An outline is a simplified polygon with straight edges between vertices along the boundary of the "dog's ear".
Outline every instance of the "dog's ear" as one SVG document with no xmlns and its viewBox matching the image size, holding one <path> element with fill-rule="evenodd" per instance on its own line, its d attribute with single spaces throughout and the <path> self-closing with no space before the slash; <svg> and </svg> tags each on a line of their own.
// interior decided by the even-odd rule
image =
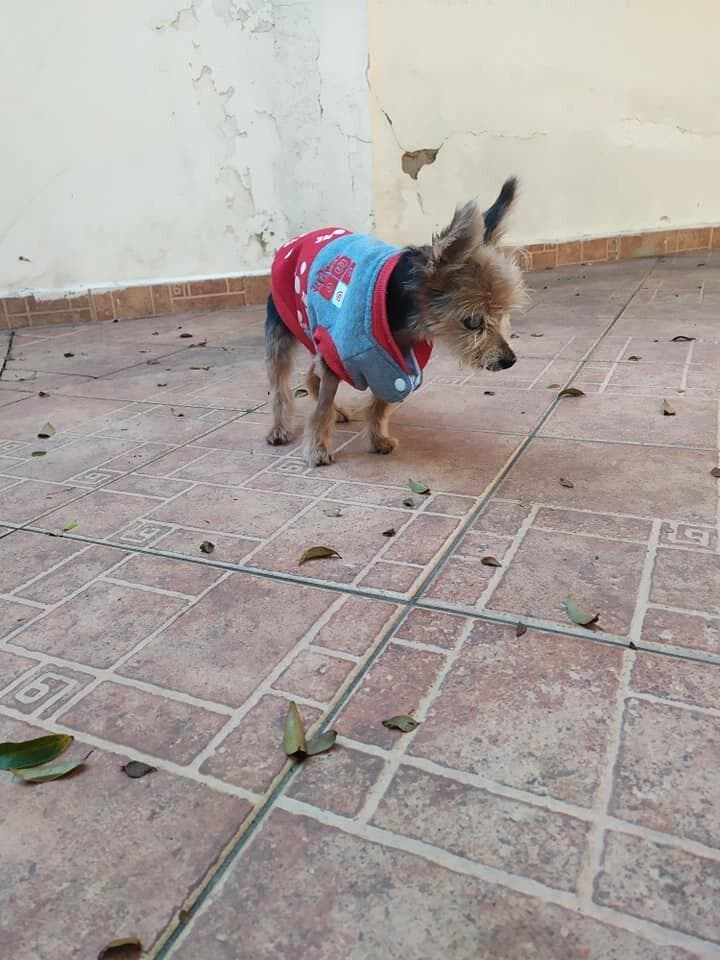
<svg viewBox="0 0 720 960">
<path fill-rule="evenodd" d="M 510 177 L 504 184 L 498 197 L 483 215 L 484 223 L 484 235 L 483 240 L 484 244 L 498 243 L 503 233 L 504 222 L 514 203 L 517 192 L 517 181 L 516 177 Z"/>
<path fill-rule="evenodd" d="M 432 238 L 431 259 L 435 268 L 461 266 L 469 259 L 475 249 L 483 242 L 484 228 L 483 218 L 474 200 L 461 207 L 457 208 L 450 224 Z"/>
</svg>

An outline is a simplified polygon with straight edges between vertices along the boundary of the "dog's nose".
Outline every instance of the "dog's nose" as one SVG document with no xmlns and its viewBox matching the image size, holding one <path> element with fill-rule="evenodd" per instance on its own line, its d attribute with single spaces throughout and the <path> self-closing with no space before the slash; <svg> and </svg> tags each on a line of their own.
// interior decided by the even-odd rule
<svg viewBox="0 0 720 960">
<path fill-rule="evenodd" d="M 508 351 L 502 355 L 499 361 L 499 365 L 500 369 L 508 369 L 514 365 L 517 359 L 516 355 L 512 351 Z"/>
</svg>

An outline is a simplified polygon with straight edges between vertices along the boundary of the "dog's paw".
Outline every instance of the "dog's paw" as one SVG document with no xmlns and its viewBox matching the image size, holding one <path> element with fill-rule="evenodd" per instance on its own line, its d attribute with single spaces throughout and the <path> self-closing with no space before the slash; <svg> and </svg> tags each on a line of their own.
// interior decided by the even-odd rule
<svg viewBox="0 0 720 960">
<path fill-rule="evenodd" d="M 389 437 L 373 436 L 371 440 L 371 451 L 381 455 L 386 455 L 391 453 L 398 447 L 398 441 L 394 438 Z"/>
<path fill-rule="evenodd" d="M 285 445 L 292 441 L 292 435 L 290 430 L 281 426 L 275 426 L 266 436 L 266 440 L 269 445 Z"/>
<path fill-rule="evenodd" d="M 324 445 L 315 445 L 307 449 L 306 456 L 306 461 L 310 467 L 326 466 L 333 463 L 333 457 Z"/>
<path fill-rule="evenodd" d="M 336 423 L 346 423 L 350 422 L 350 416 L 341 408 L 335 406 L 335 417 Z"/>
</svg>

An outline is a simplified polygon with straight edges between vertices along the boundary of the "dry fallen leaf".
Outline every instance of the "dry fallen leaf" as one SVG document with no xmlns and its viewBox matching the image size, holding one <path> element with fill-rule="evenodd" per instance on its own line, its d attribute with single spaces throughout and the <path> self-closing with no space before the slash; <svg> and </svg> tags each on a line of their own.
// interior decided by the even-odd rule
<svg viewBox="0 0 720 960">
<path fill-rule="evenodd" d="M 559 398 L 570 397 L 581 397 L 585 396 L 585 392 L 578 388 L 572 387 L 562 389 L 558 395 Z"/>
<path fill-rule="evenodd" d="M 181 924 L 186 924 L 190 917 L 189 911 L 185 909 L 181 909 L 178 913 L 178 922 Z"/>
<path fill-rule="evenodd" d="M 638 649 L 636 644 L 631 640 L 630 640 L 628 644 L 628 647 L 632 650 L 636 650 Z"/>
<path fill-rule="evenodd" d="M 415 503 L 413 499 L 410 497 L 408 497 L 403 500 L 403 506 L 413 509 L 415 507 Z"/>
<path fill-rule="evenodd" d="M 629 361 L 640 361 L 641 357 L 637 355 L 631 355 L 627 358 L 628 360 Z"/>
<path fill-rule="evenodd" d="M 382 532 L 382 536 L 389 538 L 396 536 L 396 532 L 395 528 L 390 528 Z"/>
<path fill-rule="evenodd" d="M 283 742 L 285 751 L 288 757 L 293 757 L 307 754 L 307 745 L 305 735 L 304 726 L 295 702 L 291 701 L 289 705 L 284 727 L 284 733 Z"/>
<path fill-rule="evenodd" d="M 676 414 L 675 410 L 671 407 L 667 400 L 663 400 L 662 408 L 662 412 L 664 416 L 675 416 Z"/>
<path fill-rule="evenodd" d="M 540 332 L 531 332 L 531 337 L 539 338 L 544 336 L 544 333 Z"/>
<path fill-rule="evenodd" d="M 190 370 L 197 371 L 209 371 L 210 368 L 209 365 L 200 365 L 198 366 L 192 366 L 191 365 Z"/>
<path fill-rule="evenodd" d="M 15 770 L 37 766 L 51 761 L 66 751 L 73 741 L 73 737 L 65 734 L 52 734 L 24 741 L 15 742 L 11 741 L 0 743 L 0 770 Z"/>
<path fill-rule="evenodd" d="M 562 477 L 561 477 L 559 482 L 563 487 L 570 488 L 574 488 L 574 483 L 570 480 L 566 478 Z"/>
<path fill-rule="evenodd" d="M 180 338 L 190 338 L 194 335 L 193 334 L 188 332 L 184 332 L 179 335 Z"/>
<path fill-rule="evenodd" d="M 547 386 L 548 389 L 559 389 L 561 385 L 558 383 L 553 383 Z"/>
<path fill-rule="evenodd" d="M 495 391 L 489 390 L 485 390 L 484 393 L 484 395 L 489 396 L 493 396 L 495 395 Z"/>
<path fill-rule="evenodd" d="M 51 423 L 47 422 L 40 430 L 37 435 L 39 439 L 48 439 L 52 437 L 56 432 L 54 428 Z"/>
<path fill-rule="evenodd" d="M 522 622 L 518 622 L 516 626 L 515 635 L 518 638 L 524 635 L 527 631 L 527 626 Z"/>
<path fill-rule="evenodd" d="M 581 626 L 590 627 L 596 624 L 599 619 L 599 614 L 592 615 L 588 614 L 580 609 L 572 597 L 567 597 L 563 605 L 567 614 L 573 622 Z"/>
<path fill-rule="evenodd" d="M 327 751 L 331 749 L 335 743 L 337 737 L 337 733 L 333 728 L 315 736 L 307 742 L 306 751 L 306 756 L 313 756 Z"/>
<path fill-rule="evenodd" d="M 422 482 L 409 479 L 408 484 L 413 493 L 420 495 L 427 495 L 430 493 L 430 489 L 427 485 Z"/>
<path fill-rule="evenodd" d="M 139 960 L 142 953 L 142 945 L 140 940 L 136 937 L 131 937 L 127 938 L 117 939 L 109 943 L 98 955 L 97 960 Z"/>
<path fill-rule="evenodd" d="M 696 338 L 692 336 L 680 335 L 676 335 L 678 336 L 673 337 L 671 342 L 690 342 L 695 340 Z"/>
<path fill-rule="evenodd" d="M 711 476 L 715 478 L 720 478 L 720 467 L 714 467 L 710 472 Z"/>
<path fill-rule="evenodd" d="M 308 396 L 309 394 L 308 390 L 303 387 L 297 387 L 294 392 L 294 398 L 299 399 Z"/>
<path fill-rule="evenodd" d="M 156 768 L 140 761 L 131 761 L 121 766 L 121 770 L 131 779 L 138 779 L 143 777 L 152 772 L 156 772 Z"/>
<path fill-rule="evenodd" d="M 62 355 L 66 358 L 70 358 L 74 357 L 74 354 L 75 353 L 67 351 L 69 352 L 66 352 Z"/>
<path fill-rule="evenodd" d="M 42 398 L 46 398 L 50 396 L 50 394 L 44 391 L 39 391 L 38 396 L 38 397 Z"/>
<path fill-rule="evenodd" d="M 413 731 L 420 723 L 408 715 L 398 715 L 382 721 L 382 725 L 389 729 L 396 730 L 406 733 Z"/>
<path fill-rule="evenodd" d="M 15 777 L 29 783 L 40 783 L 53 781 L 61 778 L 83 766 L 92 751 L 79 759 L 46 764 L 36 767 L 19 769 L 15 768 L 11 771 Z"/>
<path fill-rule="evenodd" d="M 31 456 L 34 457 L 42 457 L 46 455 L 46 451 L 42 450 L 36 450 L 31 452 Z"/>
<path fill-rule="evenodd" d="M 313 560 L 329 558 L 338 558 L 343 559 L 337 551 L 332 548 L 320 545 L 309 548 L 303 553 L 299 559 L 298 564 L 301 565 Z"/>
<path fill-rule="evenodd" d="M 495 557 L 487 555 L 481 558 L 481 564 L 492 567 L 501 567 L 502 565 Z"/>
<path fill-rule="evenodd" d="M 205 540 L 200 545 L 200 551 L 205 554 L 212 554 L 216 546 L 210 541 Z"/>
<path fill-rule="evenodd" d="M 326 509 L 322 512 L 326 515 L 325 516 L 333 518 L 337 518 L 342 516 L 342 510 L 338 507 L 334 507 L 336 508 Z"/>
</svg>

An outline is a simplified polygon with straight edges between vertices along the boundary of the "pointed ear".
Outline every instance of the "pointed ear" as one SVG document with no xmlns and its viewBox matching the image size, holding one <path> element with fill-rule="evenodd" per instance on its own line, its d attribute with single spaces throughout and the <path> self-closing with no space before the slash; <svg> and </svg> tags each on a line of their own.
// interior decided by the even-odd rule
<svg viewBox="0 0 720 960">
<path fill-rule="evenodd" d="M 457 209 L 449 225 L 433 237 L 432 246 L 432 260 L 436 266 L 451 267 L 455 265 L 460 266 L 468 260 L 474 249 L 483 242 L 484 226 L 483 218 L 474 200 Z"/>
<path fill-rule="evenodd" d="M 514 203 L 517 192 L 517 177 L 511 177 L 504 184 L 498 197 L 491 206 L 484 214 L 484 244 L 498 243 L 502 236 L 504 226 L 504 222 Z"/>
</svg>

